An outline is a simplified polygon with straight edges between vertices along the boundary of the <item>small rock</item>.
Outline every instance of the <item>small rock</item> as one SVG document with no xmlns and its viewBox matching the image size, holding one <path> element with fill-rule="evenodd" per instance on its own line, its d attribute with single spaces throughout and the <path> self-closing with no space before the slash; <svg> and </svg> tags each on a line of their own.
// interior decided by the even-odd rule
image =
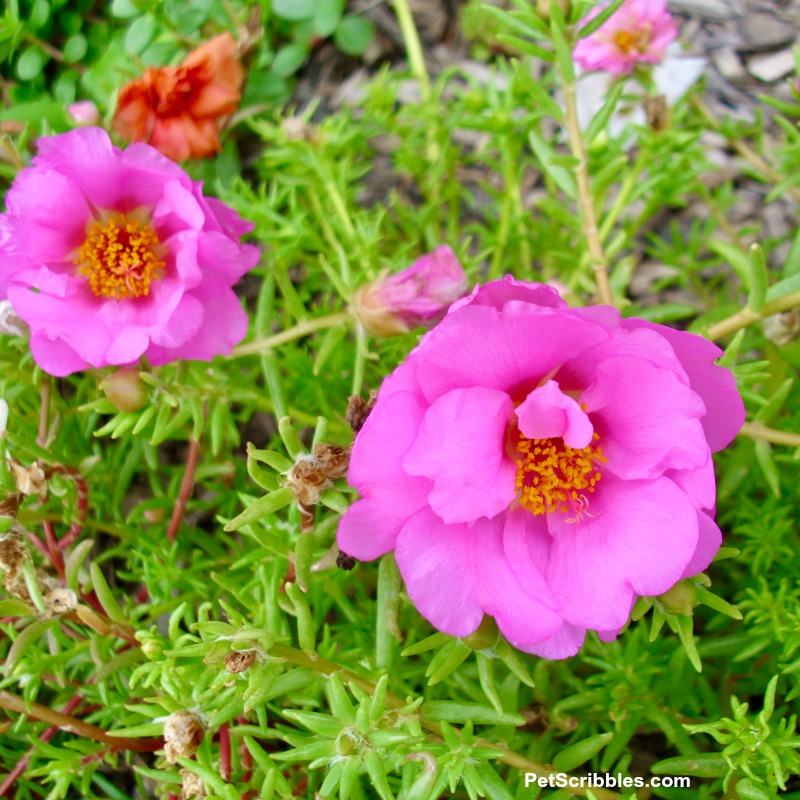
<svg viewBox="0 0 800 800">
<path fill-rule="evenodd" d="M 792 50 L 788 49 L 777 53 L 755 56 L 748 61 L 748 70 L 752 76 L 764 82 L 773 82 L 787 75 L 795 69 L 795 62 Z"/>
<path fill-rule="evenodd" d="M 747 74 L 740 58 L 735 50 L 731 47 L 723 47 L 716 51 L 713 57 L 715 65 L 722 76 L 728 80 L 734 82 L 738 82 L 746 78 Z"/>
<path fill-rule="evenodd" d="M 736 17 L 736 12 L 731 3 L 720 0 L 669 0 L 668 6 L 671 11 L 680 14 L 714 20 L 727 20 Z"/>
<path fill-rule="evenodd" d="M 793 42 L 795 34 L 794 28 L 771 13 L 765 12 L 758 12 L 750 14 L 739 21 L 738 26 L 743 42 L 740 48 L 741 52 L 759 52 L 781 48 Z"/>
</svg>

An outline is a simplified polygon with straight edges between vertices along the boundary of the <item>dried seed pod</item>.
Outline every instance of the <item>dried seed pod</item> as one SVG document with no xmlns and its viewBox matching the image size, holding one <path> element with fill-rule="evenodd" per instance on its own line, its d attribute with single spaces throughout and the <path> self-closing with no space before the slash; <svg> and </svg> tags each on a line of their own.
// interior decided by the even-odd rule
<svg viewBox="0 0 800 800">
<path fill-rule="evenodd" d="M 207 796 L 204 784 L 200 776 L 190 770 L 183 768 L 180 773 L 182 779 L 181 800 L 190 800 L 190 798 L 203 798 Z"/>
<path fill-rule="evenodd" d="M 377 398 L 377 391 L 371 391 L 367 400 L 359 395 L 354 395 L 348 398 L 348 404 L 345 415 L 346 420 L 355 435 L 360 431 L 373 408 Z"/>
<path fill-rule="evenodd" d="M 648 126 L 652 130 L 656 132 L 661 132 L 665 130 L 669 127 L 670 117 L 669 109 L 665 95 L 657 95 L 644 98 L 643 104 Z"/>
<path fill-rule="evenodd" d="M 353 557 L 341 551 L 337 554 L 336 562 L 336 566 L 342 570 L 349 571 L 355 567 L 357 560 Z"/>
<path fill-rule="evenodd" d="M 258 652 L 254 649 L 246 650 L 234 651 L 225 656 L 223 660 L 226 671 L 232 674 L 238 674 L 244 672 L 249 669 L 258 658 Z"/>
<path fill-rule="evenodd" d="M 764 333 L 767 338 L 775 344 L 779 346 L 784 346 L 800 336 L 800 309 L 792 309 L 770 316 L 764 319 L 763 324 Z"/>
<path fill-rule="evenodd" d="M 165 743 L 164 750 L 167 761 L 175 764 L 179 758 L 190 758 L 195 754 L 205 735 L 205 727 L 199 716 L 193 712 L 186 710 L 171 713 L 164 724 L 164 737 Z"/>
<path fill-rule="evenodd" d="M 306 506 L 312 506 L 318 503 L 321 492 L 332 485 L 332 481 L 345 475 L 349 464 L 350 448 L 321 443 L 316 445 L 312 454 L 299 456 L 286 478 L 288 484 L 294 491 L 300 503 Z"/>
<path fill-rule="evenodd" d="M 30 557 L 22 536 L 13 532 L 0 535 L 0 568 L 3 572 L 3 586 L 9 594 L 19 599 L 28 600 L 30 596 L 27 588 L 22 570 L 25 559 Z"/>
<path fill-rule="evenodd" d="M 75 610 L 78 604 L 78 599 L 76 593 L 70 589 L 58 588 L 47 594 L 44 598 L 46 610 L 45 618 L 49 619 L 63 615 Z"/>
<path fill-rule="evenodd" d="M 45 472 L 39 464 L 35 463 L 26 468 L 17 460 L 9 457 L 8 461 L 19 492 L 24 495 L 37 495 L 43 498 L 46 493 L 46 479 Z"/>
</svg>

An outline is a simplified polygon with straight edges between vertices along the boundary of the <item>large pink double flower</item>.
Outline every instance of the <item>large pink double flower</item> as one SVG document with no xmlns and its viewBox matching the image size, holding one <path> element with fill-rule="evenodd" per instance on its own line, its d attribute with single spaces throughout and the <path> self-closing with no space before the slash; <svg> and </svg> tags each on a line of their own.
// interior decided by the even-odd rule
<svg viewBox="0 0 800 800">
<path fill-rule="evenodd" d="M 259 259 L 258 249 L 239 240 L 254 227 L 221 201 L 203 196 L 201 184 L 192 181 L 185 171 L 147 144 L 134 144 L 123 151 L 113 146 L 107 133 L 99 128 L 84 128 L 38 140 L 39 155 L 17 176 L 7 196 L 8 213 L 0 215 L 0 292 L 4 289 L 16 313 L 30 326 L 32 355 L 42 368 L 59 377 L 85 368 L 134 363 L 143 355 L 156 365 L 179 359 L 208 360 L 229 350 L 246 335 L 248 318 L 232 287 Z"/>
<path fill-rule="evenodd" d="M 569 309 L 552 288 L 508 279 L 485 285 L 457 303 L 382 386 L 374 409 L 355 441 L 348 478 L 362 495 L 340 522 L 338 540 L 342 551 L 367 561 L 393 550 L 413 603 L 437 628 L 456 637 L 473 633 L 487 613 L 495 618 L 503 634 L 518 648 L 555 659 L 576 653 L 588 628 L 612 639 L 626 622 L 637 595 L 654 596 L 706 568 L 719 548 L 722 535 L 714 522 L 715 484 L 711 453 L 729 444 L 744 420 L 744 409 L 731 372 L 713 363 L 722 351 L 701 337 L 635 319 L 624 320 L 609 306 Z"/>
</svg>

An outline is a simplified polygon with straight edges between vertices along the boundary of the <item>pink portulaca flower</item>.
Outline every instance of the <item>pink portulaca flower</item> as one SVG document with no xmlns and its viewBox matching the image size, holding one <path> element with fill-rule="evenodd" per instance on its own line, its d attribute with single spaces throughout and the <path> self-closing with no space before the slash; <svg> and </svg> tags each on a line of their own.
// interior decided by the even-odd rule
<svg viewBox="0 0 800 800">
<path fill-rule="evenodd" d="M 506 638 L 520 649 L 554 659 L 577 653 L 588 628 L 612 639 L 623 626 L 638 595 L 656 596 L 709 566 L 722 536 L 714 521 L 715 485 L 711 453 L 729 444 L 744 420 L 744 409 L 731 372 L 713 363 L 722 351 L 701 337 L 637 319 L 622 319 L 616 310 L 605 305 L 571 310 L 551 287 L 508 279 L 488 283 L 457 303 L 382 386 L 373 411 L 355 440 L 348 478 L 362 495 L 341 520 L 337 541 L 344 552 L 367 561 L 393 550 L 415 607 L 437 628 L 456 637 L 474 633 L 486 614 L 493 616 Z"/>
<path fill-rule="evenodd" d="M 467 277 L 459 261 L 449 246 L 443 245 L 416 260 L 411 266 L 397 273 L 383 277 L 356 290 L 353 303 L 354 310 L 367 332 L 376 336 L 389 336 L 404 333 L 416 327 L 431 326 L 442 318 L 451 304 L 466 293 L 468 286 Z"/>
<path fill-rule="evenodd" d="M 113 146 L 106 132 L 98 128 L 80 128 L 64 134 L 38 139 L 39 153 L 32 166 L 19 173 L 7 196 L 8 213 L 0 215 L 0 281 L 16 313 L 31 328 L 31 350 L 38 365 L 59 377 L 89 367 L 131 364 L 144 355 L 155 365 L 179 359 L 207 360 L 227 352 L 247 334 L 247 316 L 231 287 L 259 260 L 257 247 L 240 243 L 240 237 L 254 227 L 222 202 L 204 197 L 200 187 L 179 167 L 147 144 L 135 144 L 122 151 Z"/>
<path fill-rule="evenodd" d="M 574 59 L 585 70 L 602 70 L 617 75 L 630 74 L 639 62 L 658 64 L 664 59 L 668 45 L 677 37 L 678 26 L 667 10 L 666 0 L 625 0 L 618 10 L 596 31 L 580 41 L 574 49 Z M 601 12 L 598 7 L 587 18 L 587 22 Z"/>
</svg>

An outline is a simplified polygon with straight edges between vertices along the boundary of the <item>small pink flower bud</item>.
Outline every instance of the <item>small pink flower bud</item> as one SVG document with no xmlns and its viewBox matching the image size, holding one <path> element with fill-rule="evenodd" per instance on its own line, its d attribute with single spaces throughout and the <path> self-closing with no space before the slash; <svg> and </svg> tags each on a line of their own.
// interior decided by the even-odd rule
<svg viewBox="0 0 800 800">
<path fill-rule="evenodd" d="M 108 399 L 117 410 L 124 412 L 130 412 L 137 411 L 144 407 L 148 401 L 148 393 L 146 384 L 141 380 L 137 369 L 127 368 L 122 368 L 101 382 L 100 387 Z"/>
<path fill-rule="evenodd" d="M 69 115 L 75 123 L 82 125 L 92 126 L 100 124 L 100 113 L 95 103 L 89 100 L 75 102 L 68 106 L 67 110 Z"/>
<path fill-rule="evenodd" d="M 467 278 L 456 256 L 448 246 L 442 245 L 432 252 L 417 259 L 411 267 L 359 287 L 354 295 L 354 310 L 367 332 L 375 336 L 389 336 L 405 333 L 416 327 L 433 325 L 443 317 L 451 304 L 465 294 L 468 286 Z"/>
</svg>

